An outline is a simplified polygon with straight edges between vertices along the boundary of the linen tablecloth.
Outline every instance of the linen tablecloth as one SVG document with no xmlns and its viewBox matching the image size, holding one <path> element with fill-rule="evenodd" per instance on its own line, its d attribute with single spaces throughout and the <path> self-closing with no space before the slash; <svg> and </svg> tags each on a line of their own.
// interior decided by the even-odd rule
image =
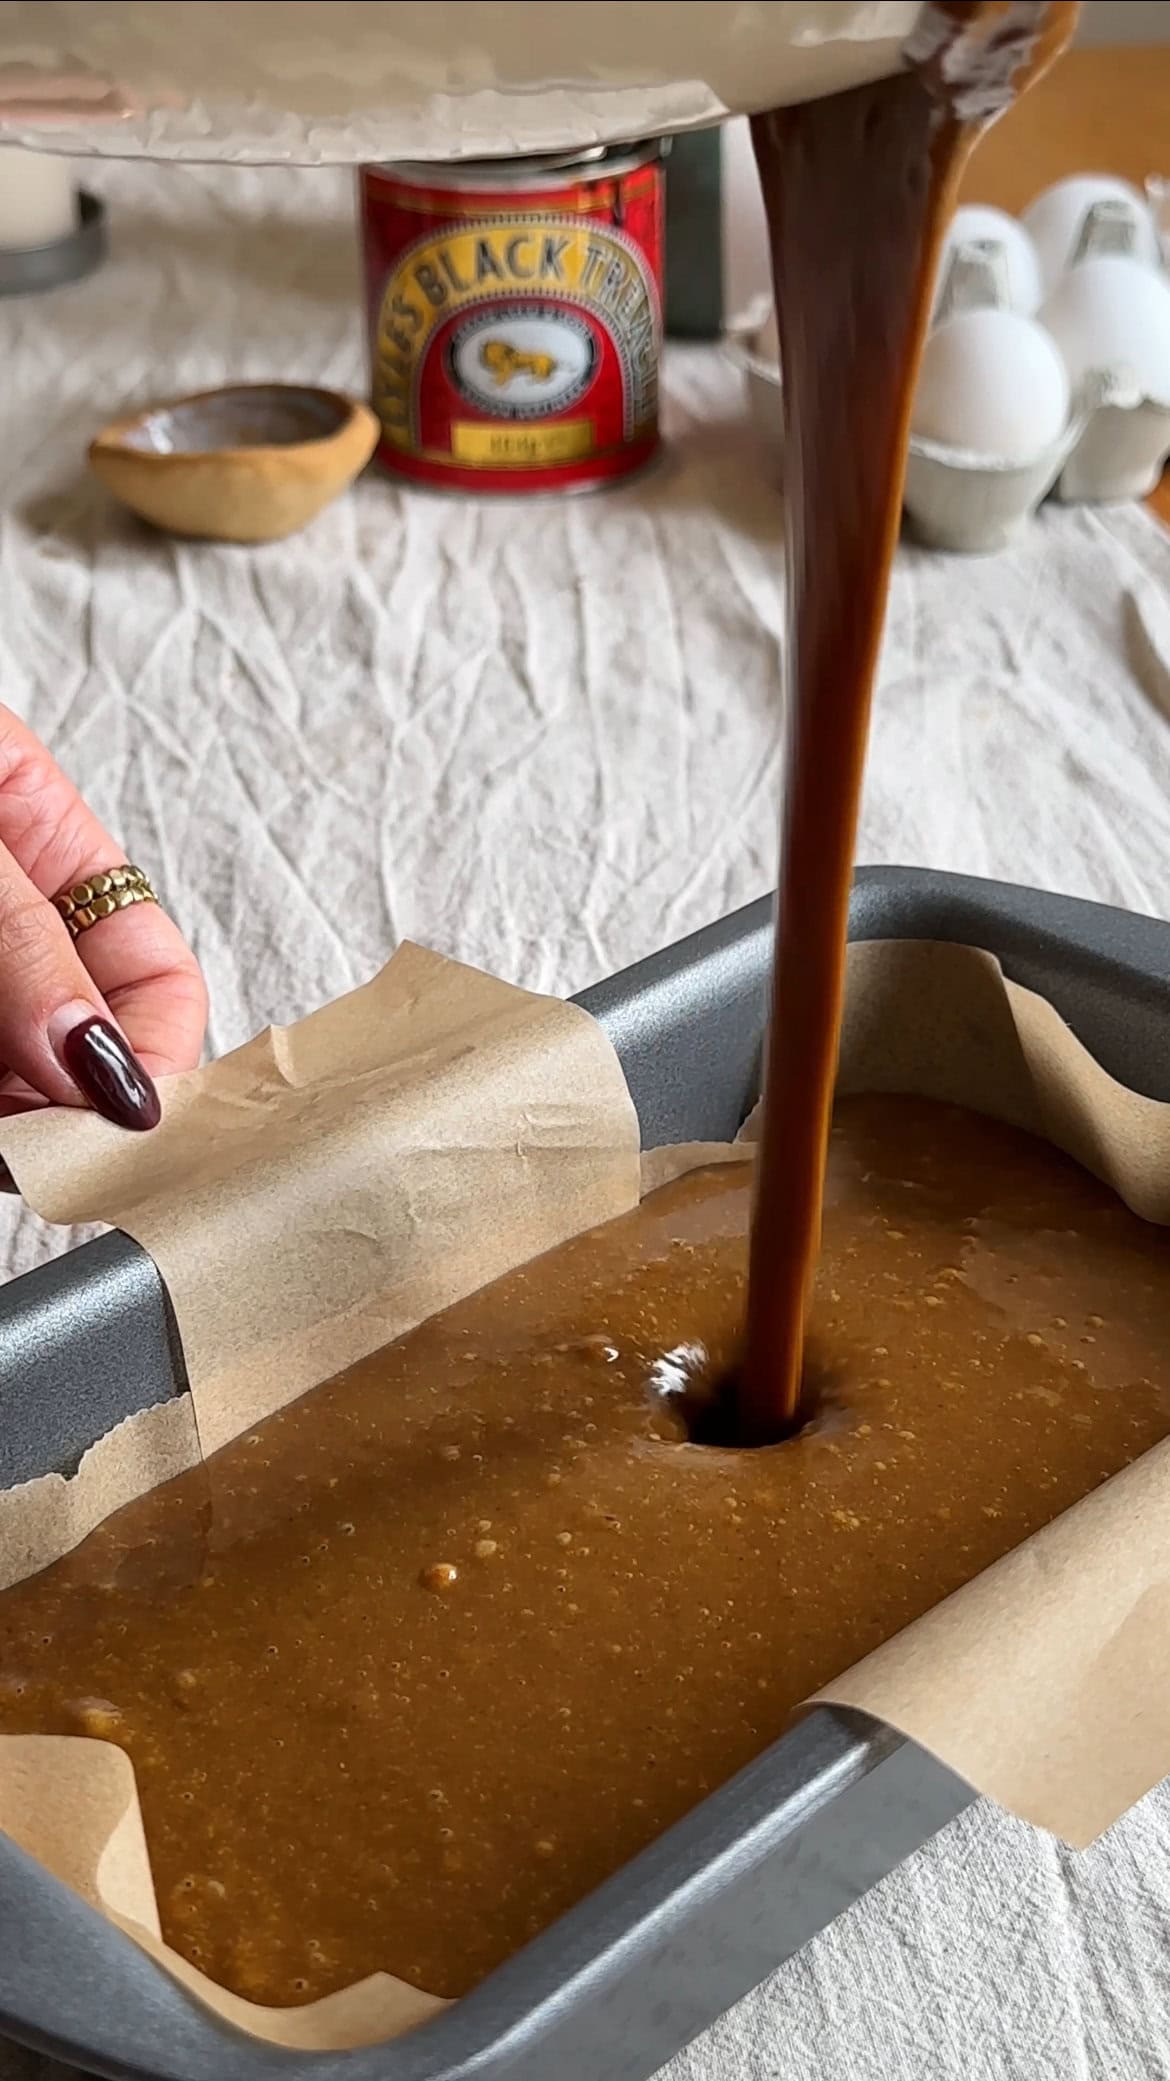
<svg viewBox="0 0 1170 2081">
<path fill-rule="evenodd" d="M 0 694 L 45 737 L 187 929 L 211 983 L 215 1053 L 359 983 L 408 935 L 532 987 L 569 992 L 763 892 L 772 881 L 781 739 L 778 673 L 783 505 L 745 416 L 739 376 L 716 349 L 671 351 L 666 368 L 667 464 L 636 486 L 602 497 L 501 506 L 399 493 L 375 474 L 293 541 L 255 550 L 179 544 L 142 529 L 85 477 L 84 446 L 103 420 L 140 402 L 233 379 L 295 378 L 360 389 L 364 361 L 350 180 L 334 174 L 134 167 L 94 172 L 111 210 L 111 261 L 84 286 L 1 307 Z M 1010 552 L 981 561 L 899 551 L 884 651 L 858 857 L 1004 876 L 1170 916 L 1170 540 L 1141 510 L 1048 509 Z M 955 1824 L 671 2066 L 676 2081 L 1041 2081 L 1170 2076 L 1170 1795 L 1164 1787 L 1079 1857 L 982 1805 Z M 16 1273 L 61 1244 L 16 1206 L 0 1205 L 0 1268 Z M 1 2081 L 47 2081 L 51 2065 L 0 2045 Z"/>
</svg>

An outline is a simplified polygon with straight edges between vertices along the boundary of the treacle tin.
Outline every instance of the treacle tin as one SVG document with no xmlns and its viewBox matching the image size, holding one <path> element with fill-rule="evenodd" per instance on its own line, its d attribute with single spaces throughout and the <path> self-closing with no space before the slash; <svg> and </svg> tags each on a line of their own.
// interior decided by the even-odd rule
<svg viewBox="0 0 1170 2081">
<path fill-rule="evenodd" d="M 620 480 L 647 464 L 658 445 L 658 370 L 662 327 L 663 147 L 656 143 L 625 149 L 458 165 L 401 165 L 364 168 L 360 178 L 371 348 L 372 402 L 382 429 L 377 457 L 395 475 L 433 487 L 489 492 L 572 490 Z"/>
</svg>

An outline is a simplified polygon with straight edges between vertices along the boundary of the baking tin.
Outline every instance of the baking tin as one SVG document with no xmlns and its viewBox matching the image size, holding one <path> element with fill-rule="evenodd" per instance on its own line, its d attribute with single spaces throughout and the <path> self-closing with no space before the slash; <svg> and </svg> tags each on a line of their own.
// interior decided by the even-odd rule
<svg viewBox="0 0 1170 2081">
<path fill-rule="evenodd" d="M 818 1709 L 465 1998 L 400 2040 L 348 2053 L 292 2054 L 240 2035 L 205 2011 L 128 1939 L 0 1835 L 0 2033 L 104 2075 L 181 2081 L 567 2081 L 642 2081 L 963 1809 L 971 1797 L 964 1783 L 913 1744 L 854 1715 Z M 1048 997 L 1110 1073 L 1146 1095 L 1170 1100 L 1170 925 L 1068 898 L 910 869 L 861 872 L 851 905 L 851 936 L 943 939 L 990 948 L 1012 978 Z M 79 1454 L 118 1417 L 182 1389 L 181 1356 L 157 1273 L 134 1243 L 113 1234 L 0 1289 L 0 1446 L 8 1455 L 5 1481 L 75 1465 Z M 771 945 L 770 903 L 762 901 L 581 995 L 619 1051 L 648 1144 L 732 1136 L 757 1094 Z"/>
<path fill-rule="evenodd" d="M 364 167 L 358 177 L 370 339 L 371 401 L 382 427 L 378 458 L 390 473 L 414 483 L 480 493 L 574 490 L 625 480 L 656 452 L 663 267 L 663 145 L 657 141 L 629 148 L 440 166 L 411 164 Z"/>
</svg>

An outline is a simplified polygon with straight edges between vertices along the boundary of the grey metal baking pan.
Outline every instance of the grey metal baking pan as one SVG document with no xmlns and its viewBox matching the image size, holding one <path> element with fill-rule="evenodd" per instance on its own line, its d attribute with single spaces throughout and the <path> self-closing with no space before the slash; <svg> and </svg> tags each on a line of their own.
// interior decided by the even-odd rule
<svg viewBox="0 0 1170 2081">
<path fill-rule="evenodd" d="M 101 2074 L 198 2081 L 549 2081 L 641 2081 L 957 1814 L 971 1797 L 965 1785 L 915 1746 L 854 1716 L 818 1710 L 458 2004 L 393 2044 L 342 2054 L 290 2055 L 220 2025 L 97 1914 L 0 1836 L 0 2033 Z M 991 948 L 1013 978 L 1048 995 L 1110 1072 L 1151 1096 L 1170 1098 L 1170 926 L 1066 898 L 906 869 L 862 872 L 852 898 L 851 936 L 950 939 Z M 71 1467 L 88 1444 L 121 1416 L 182 1389 L 182 1358 L 157 1273 L 129 1239 L 114 1234 L 0 1290 L 0 1481 Z M 760 902 L 582 996 L 619 1048 L 648 1143 L 732 1136 L 756 1094 L 770 952 L 770 904 Z"/>
</svg>

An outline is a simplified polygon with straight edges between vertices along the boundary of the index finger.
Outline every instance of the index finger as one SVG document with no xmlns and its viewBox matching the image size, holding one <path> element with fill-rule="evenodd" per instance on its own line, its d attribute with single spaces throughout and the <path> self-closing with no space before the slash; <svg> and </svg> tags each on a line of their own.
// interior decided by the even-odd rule
<svg viewBox="0 0 1170 2081">
<path fill-rule="evenodd" d="M 207 998 L 199 966 L 176 925 L 158 905 L 144 903 L 113 915 L 79 936 L 75 944 L 81 960 L 149 1072 L 155 1076 L 196 1066 L 199 1060 L 206 1025 Z M 37 737 L 9 710 L 0 705 L 0 840 L 41 894 L 51 898 L 71 885 L 125 863 L 126 856 Z"/>
</svg>

